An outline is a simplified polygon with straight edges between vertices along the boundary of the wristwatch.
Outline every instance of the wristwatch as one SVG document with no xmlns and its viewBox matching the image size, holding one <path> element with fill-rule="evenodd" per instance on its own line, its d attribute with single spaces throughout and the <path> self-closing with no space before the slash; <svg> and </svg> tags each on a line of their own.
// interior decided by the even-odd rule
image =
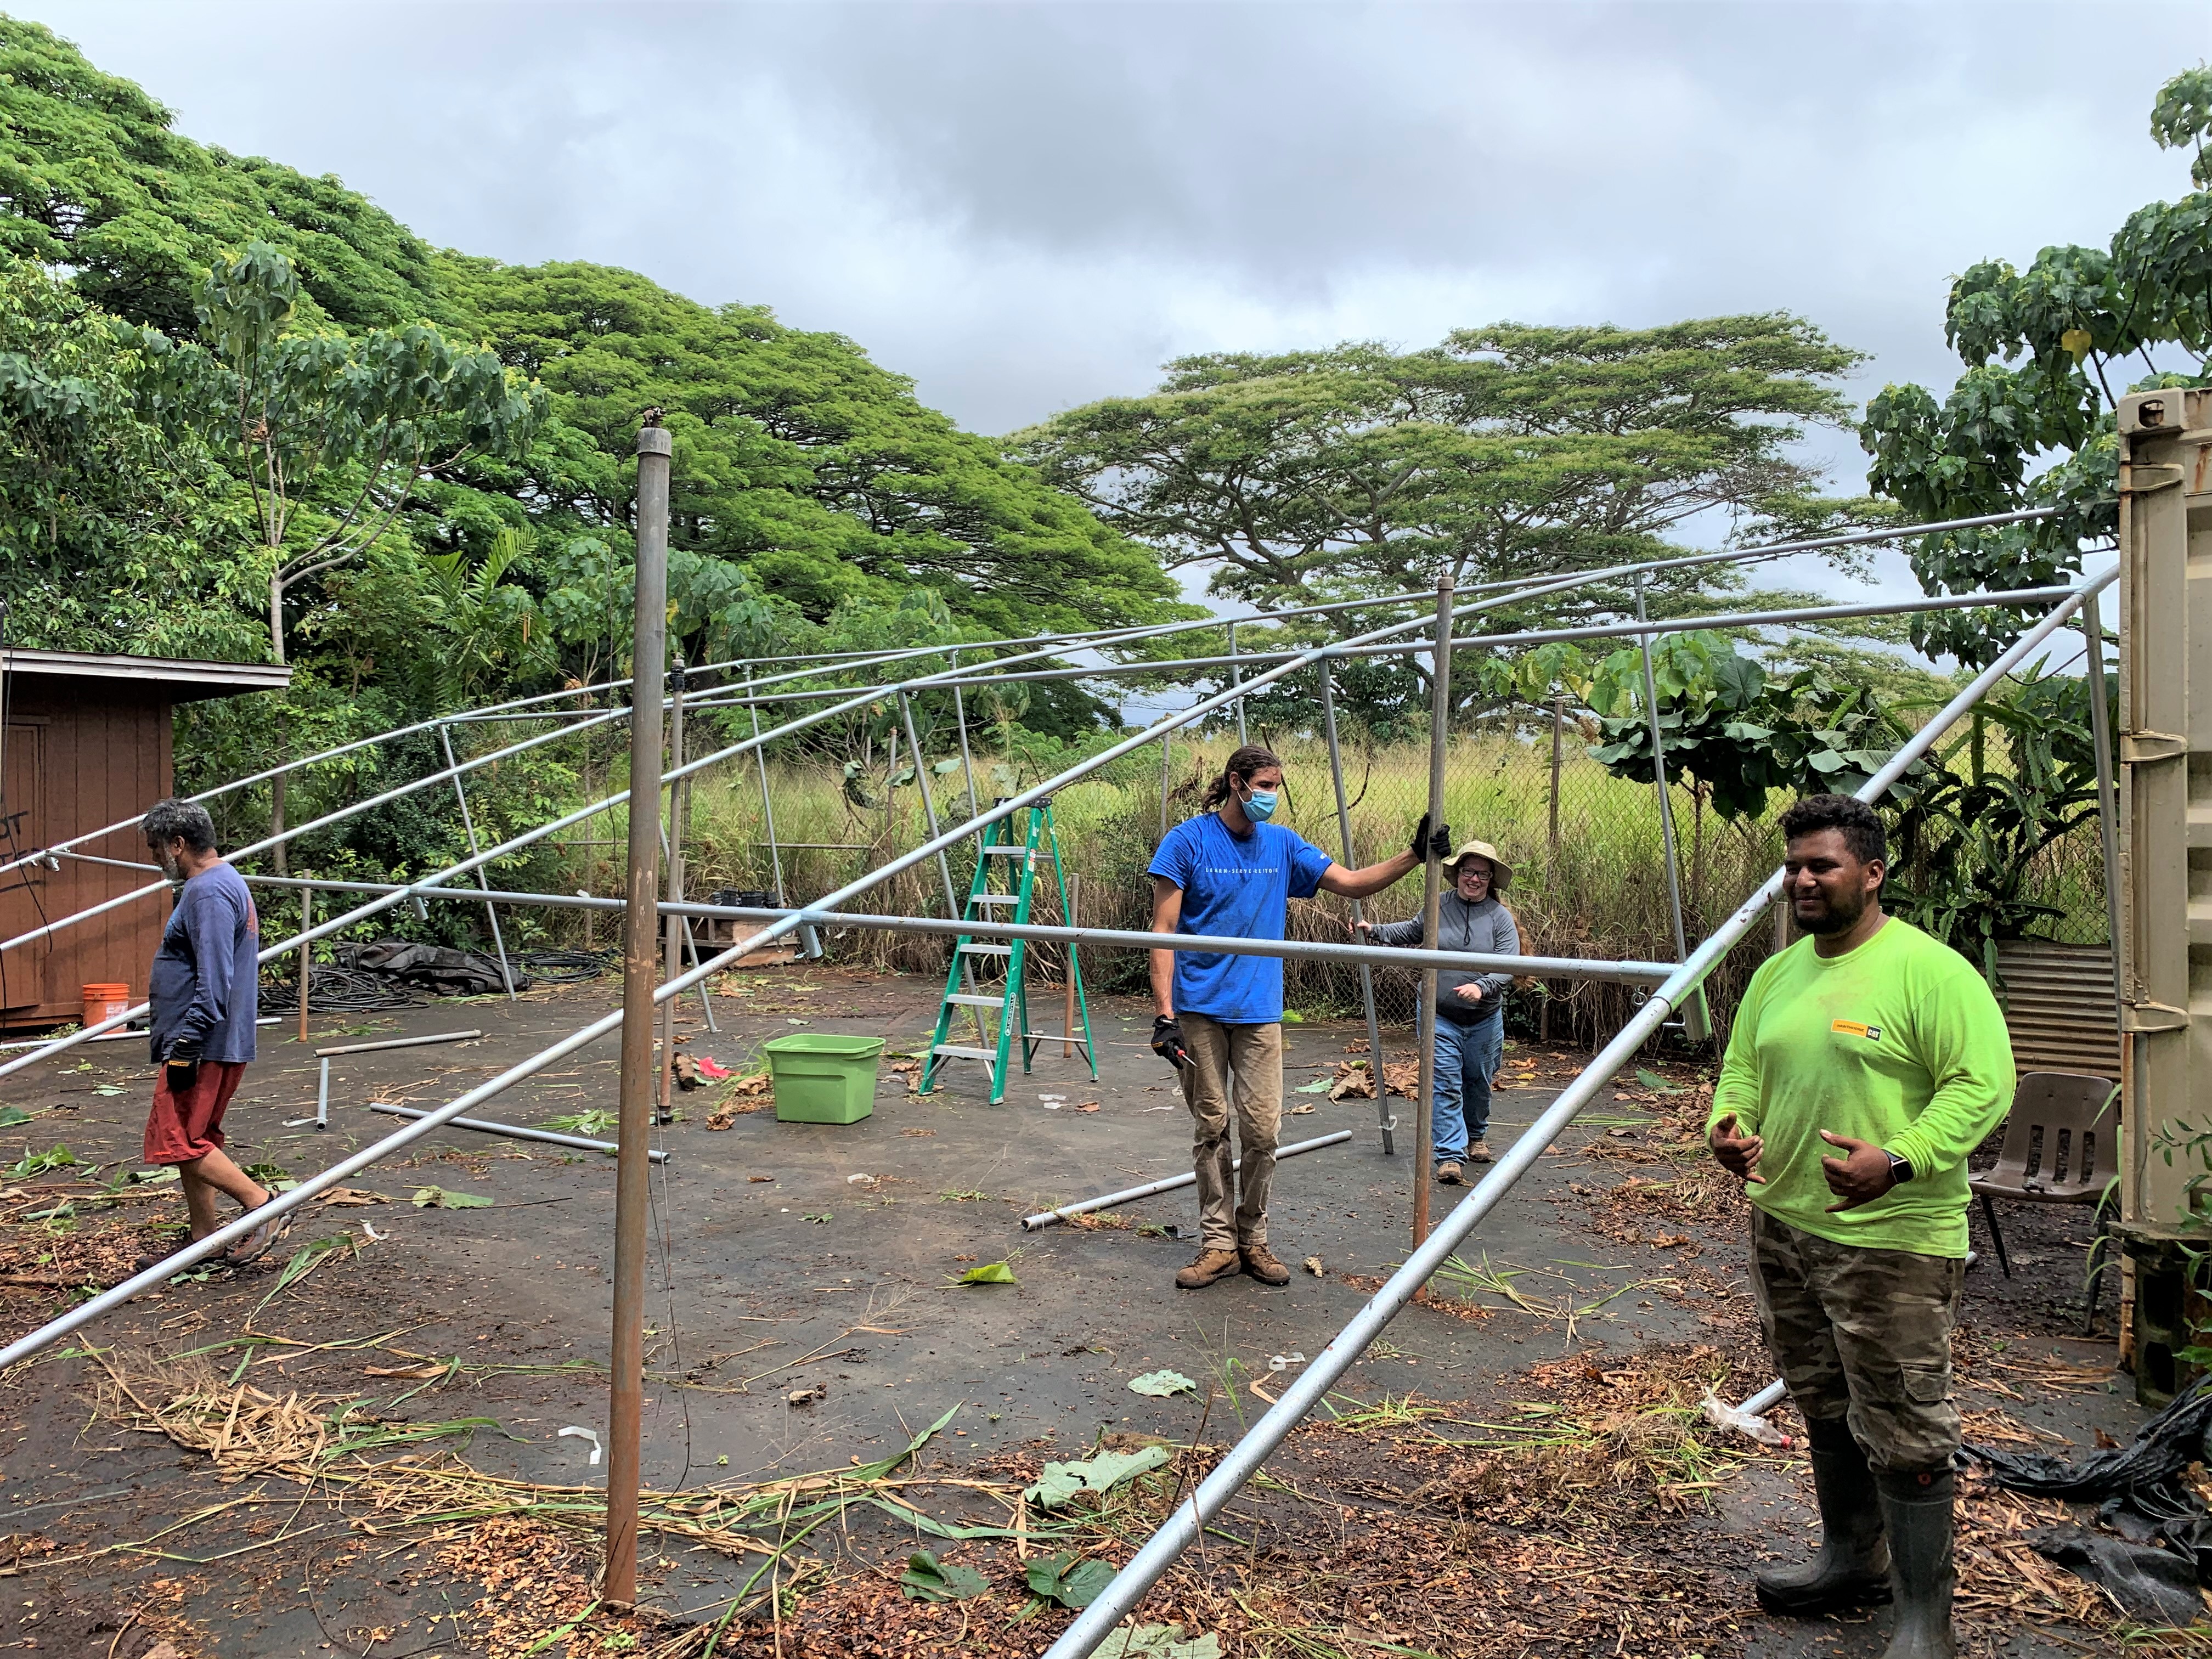
<svg viewBox="0 0 2212 1659">
<path fill-rule="evenodd" d="M 1909 1159 L 1899 1154 L 1884 1149 L 1890 1163 L 1893 1184 L 1902 1184 L 1913 1179 L 1915 1171 Z"/>
</svg>

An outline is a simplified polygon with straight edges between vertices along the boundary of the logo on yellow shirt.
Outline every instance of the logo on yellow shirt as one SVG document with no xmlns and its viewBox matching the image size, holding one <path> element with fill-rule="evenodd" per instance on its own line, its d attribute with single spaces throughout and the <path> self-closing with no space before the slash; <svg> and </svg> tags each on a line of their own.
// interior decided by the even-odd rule
<svg viewBox="0 0 2212 1659">
<path fill-rule="evenodd" d="M 1881 1027 L 1839 1018 L 1832 1022 L 1831 1031 L 1878 1041 L 1881 1036 Z"/>
</svg>

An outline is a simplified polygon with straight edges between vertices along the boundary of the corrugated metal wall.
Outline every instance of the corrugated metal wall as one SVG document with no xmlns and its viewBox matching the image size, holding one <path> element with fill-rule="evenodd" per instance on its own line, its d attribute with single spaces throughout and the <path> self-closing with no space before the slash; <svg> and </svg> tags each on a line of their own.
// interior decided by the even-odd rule
<svg viewBox="0 0 2212 1659">
<path fill-rule="evenodd" d="M 2085 1072 L 2118 1079 L 2120 1059 L 2113 982 L 2113 956 L 2109 945 L 2063 945 L 2031 939 L 2001 942 L 1998 946 L 1999 996 L 2004 1009 L 2018 1069 Z"/>
</svg>

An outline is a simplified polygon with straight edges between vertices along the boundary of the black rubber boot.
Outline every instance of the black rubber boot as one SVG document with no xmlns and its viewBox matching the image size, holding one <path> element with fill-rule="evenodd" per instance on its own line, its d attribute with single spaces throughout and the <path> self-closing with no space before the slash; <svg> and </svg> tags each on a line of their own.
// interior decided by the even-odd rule
<svg viewBox="0 0 2212 1659">
<path fill-rule="evenodd" d="M 1892 1639 L 1883 1659 L 1954 1659 L 1957 1652 L 1951 1620 L 1955 1579 L 1954 1557 L 1955 1476 L 1949 1468 L 1929 1473 L 1877 1472 L 1875 1481 L 1890 1551 L 1895 1617 Z"/>
<path fill-rule="evenodd" d="M 1822 1545 L 1809 1564 L 1760 1571 L 1754 1579 L 1759 1604 L 1771 1613 L 1804 1619 L 1880 1603 L 1891 1599 L 1890 1566 L 1873 1473 L 1844 1419 L 1809 1423 L 1810 1455 L 1823 1531 Z"/>
</svg>

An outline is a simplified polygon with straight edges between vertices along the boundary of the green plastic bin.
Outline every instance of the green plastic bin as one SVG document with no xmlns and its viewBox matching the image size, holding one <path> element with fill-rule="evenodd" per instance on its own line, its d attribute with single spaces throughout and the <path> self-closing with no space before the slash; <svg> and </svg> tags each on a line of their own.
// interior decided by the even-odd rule
<svg viewBox="0 0 2212 1659">
<path fill-rule="evenodd" d="M 797 1033 L 771 1040 L 761 1047 L 769 1061 L 776 1116 L 779 1121 L 850 1124 L 871 1115 L 884 1039 L 821 1033 Z"/>
</svg>

